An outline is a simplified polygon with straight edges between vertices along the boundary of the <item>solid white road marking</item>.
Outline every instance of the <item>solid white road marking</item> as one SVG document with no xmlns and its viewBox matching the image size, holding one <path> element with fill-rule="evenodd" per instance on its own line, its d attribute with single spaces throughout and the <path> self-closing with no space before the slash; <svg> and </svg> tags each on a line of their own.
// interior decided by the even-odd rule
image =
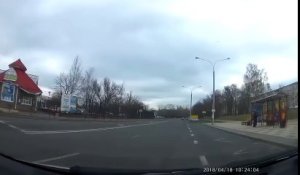
<svg viewBox="0 0 300 175">
<path fill-rule="evenodd" d="M 191 134 L 191 137 L 194 137 L 194 134 Z"/>
<path fill-rule="evenodd" d="M 78 153 L 71 153 L 73 154 L 68 154 L 56 157 L 49 158 L 36 161 L 32 162 L 35 163 L 42 163 L 51 161 L 56 160 L 62 159 L 75 156 L 80 154 Z"/>
<path fill-rule="evenodd" d="M 102 131 L 118 129 L 134 127 L 143 126 L 152 125 L 166 122 L 168 121 L 159 121 L 161 122 L 157 122 L 142 124 L 128 125 L 124 126 L 120 126 L 104 128 L 87 129 L 79 130 L 62 130 L 46 131 L 36 131 L 24 130 L 22 131 L 26 134 L 57 134 L 72 133 L 89 132 L 98 131 Z"/>
<path fill-rule="evenodd" d="M 6 123 L 5 121 L 1 121 L 0 123 L 4 124 L 11 128 L 15 129 L 19 131 L 24 132 L 25 130 L 18 128 L 18 127 L 11 124 Z"/>
<path fill-rule="evenodd" d="M 15 129 L 19 129 L 19 128 L 13 125 L 9 124 L 8 125 L 8 126 Z"/>
<path fill-rule="evenodd" d="M 198 141 L 196 140 L 193 141 L 194 144 L 198 144 Z"/>
<path fill-rule="evenodd" d="M 205 156 L 204 155 L 200 155 L 202 156 L 199 156 L 200 161 L 203 167 L 204 166 L 208 166 L 209 165 L 207 160 Z"/>
</svg>

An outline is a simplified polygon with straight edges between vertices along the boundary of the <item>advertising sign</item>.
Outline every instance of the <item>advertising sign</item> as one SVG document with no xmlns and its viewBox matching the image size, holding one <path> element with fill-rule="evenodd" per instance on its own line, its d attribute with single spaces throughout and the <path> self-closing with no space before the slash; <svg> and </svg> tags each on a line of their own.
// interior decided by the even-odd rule
<svg viewBox="0 0 300 175">
<path fill-rule="evenodd" d="M 79 103 L 82 103 L 81 106 L 83 103 L 83 100 L 82 99 L 76 96 L 72 95 L 67 95 L 63 94 L 61 98 L 61 112 L 66 112 L 71 113 L 78 112 L 78 108 L 76 107 L 80 107 Z"/>
<path fill-rule="evenodd" d="M 80 108 L 81 107 L 84 105 L 84 101 L 83 98 L 79 98 L 78 96 L 77 100 L 77 104 Z"/>
<path fill-rule="evenodd" d="M 12 68 L 8 69 L 5 73 L 4 78 L 4 80 L 15 81 L 17 80 L 17 76 L 16 71 Z"/>
<path fill-rule="evenodd" d="M 3 101 L 10 102 L 14 102 L 15 86 L 14 84 L 8 83 L 3 83 L 2 85 L 1 96 L 1 100 Z"/>
<path fill-rule="evenodd" d="M 61 98 L 61 112 L 69 112 L 70 108 L 70 96 L 68 95 L 63 94 Z"/>
<path fill-rule="evenodd" d="M 75 96 L 70 96 L 70 106 L 69 111 L 72 112 L 76 112 L 77 101 L 77 97 Z"/>
</svg>

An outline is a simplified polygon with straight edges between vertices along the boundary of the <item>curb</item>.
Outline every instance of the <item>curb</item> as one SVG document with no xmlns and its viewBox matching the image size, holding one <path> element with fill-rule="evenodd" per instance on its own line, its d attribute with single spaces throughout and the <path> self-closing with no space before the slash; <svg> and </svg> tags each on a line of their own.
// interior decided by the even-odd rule
<svg viewBox="0 0 300 175">
<path fill-rule="evenodd" d="M 229 133 L 238 135 L 252 139 L 258 140 L 259 141 L 263 141 L 263 142 L 275 144 L 279 146 L 282 146 L 292 148 L 290 149 L 298 148 L 298 145 L 293 144 L 289 144 L 265 139 L 256 137 L 253 135 L 263 135 L 267 137 L 276 137 L 278 136 L 273 136 L 264 134 L 260 134 L 248 132 L 232 129 L 221 127 L 213 126 L 206 124 L 208 126 L 212 128 L 218 129 L 226 132 Z M 293 139 L 287 139 L 289 140 L 295 140 Z M 252 136 L 250 135 L 248 134 L 252 134 Z M 284 138 L 282 139 L 286 139 L 287 138 Z M 283 138 L 279 138 L 281 139 Z"/>
</svg>

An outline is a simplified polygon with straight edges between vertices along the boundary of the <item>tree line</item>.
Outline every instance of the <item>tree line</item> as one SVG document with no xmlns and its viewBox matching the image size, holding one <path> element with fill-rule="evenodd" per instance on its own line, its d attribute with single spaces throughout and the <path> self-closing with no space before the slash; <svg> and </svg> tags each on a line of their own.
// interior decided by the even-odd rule
<svg viewBox="0 0 300 175">
<path fill-rule="evenodd" d="M 266 81 L 268 81 L 267 73 L 262 69 L 258 69 L 257 65 L 249 63 L 246 68 L 246 71 L 243 77 L 243 85 L 239 89 L 236 84 L 227 85 L 221 90 L 215 90 L 215 110 L 216 108 L 215 116 L 219 117 L 223 115 L 233 115 L 246 114 L 250 112 L 250 103 L 253 98 L 271 90 L 270 84 Z M 207 96 L 202 100 L 197 102 L 192 108 L 192 113 L 197 114 L 201 116 L 210 116 L 211 114 L 213 94 Z"/>
<path fill-rule="evenodd" d="M 156 111 L 157 116 L 161 116 L 167 118 L 178 118 L 187 117 L 189 116 L 189 112 L 190 112 L 188 108 L 180 106 L 176 106 L 172 104 L 168 104 L 163 106 L 162 105 L 158 107 L 160 108 Z"/>
<path fill-rule="evenodd" d="M 49 102 L 49 106 L 60 106 L 60 101 L 62 94 L 70 95 L 74 95 L 79 97 L 84 101 L 82 106 L 84 113 L 101 117 L 121 117 L 125 118 L 128 117 L 135 118 L 140 117 L 140 112 L 143 112 L 147 117 L 146 107 L 139 99 L 137 96 L 133 95 L 131 91 L 126 93 L 123 84 L 118 84 L 106 77 L 101 80 L 95 77 L 93 68 L 83 71 L 79 58 L 80 57 L 76 57 L 73 61 L 71 68 L 69 69 L 68 73 L 62 73 L 56 78 L 55 83 L 56 87 L 55 92 L 52 96 Z"/>
</svg>

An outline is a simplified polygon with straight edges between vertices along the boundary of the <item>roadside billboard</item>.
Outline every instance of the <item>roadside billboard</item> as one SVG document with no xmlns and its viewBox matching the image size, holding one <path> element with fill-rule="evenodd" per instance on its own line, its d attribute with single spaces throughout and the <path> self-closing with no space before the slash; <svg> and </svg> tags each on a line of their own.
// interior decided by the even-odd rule
<svg viewBox="0 0 300 175">
<path fill-rule="evenodd" d="M 1 95 L 1 100 L 3 101 L 10 102 L 14 102 L 15 86 L 14 84 L 10 83 L 4 83 L 2 84 Z"/>
<path fill-rule="evenodd" d="M 61 112 L 69 112 L 70 108 L 70 95 L 67 95 L 63 94 L 61 98 Z"/>
<path fill-rule="evenodd" d="M 63 94 L 61 98 L 61 112 L 72 113 L 76 113 L 80 110 L 78 109 L 81 105 L 82 107 L 82 99 L 74 95 L 69 95 Z"/>
<path fill-rule="evenodd" d="M 4 80 L 12 81 L 16 81 L 17 79 L 17 75 L 15 70 L 13 69 L 15 68 L 10 68 L 5 72 L 4 76 Z"/>
<path fill-rule="evenodd" d="M 77 102 L 77 97 L 75 96 L 70 96 L 70 105 L 69 112 L 76 112 Z"/>
</svg>

